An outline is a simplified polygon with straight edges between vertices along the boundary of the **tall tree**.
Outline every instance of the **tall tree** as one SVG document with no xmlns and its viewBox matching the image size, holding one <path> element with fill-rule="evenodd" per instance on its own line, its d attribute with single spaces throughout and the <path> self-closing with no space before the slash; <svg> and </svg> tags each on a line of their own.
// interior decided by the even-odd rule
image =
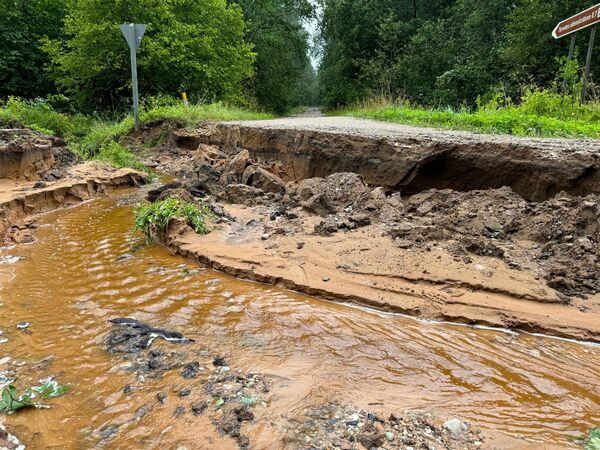
<svg viewBox="0 0 600 450">
<path fill-rule="evenodd" d="M 522 83 L 526 82 L 543 85 L 547 84 L 554 79 L 558 66 L 556 58 L 567 55 L 569 44 L 569 38 L 564 38 L 557 40 L 552 37 L 550 32 L 560 20 L 565 19 L 593 5 L 594 1 L 586 0 L 518 0 L 507 20 L 507 44 L 504 50 L 504 59 L 510 74 L 515 81 Z M 589 30 L 577 34 L 580 61 L 583 62 L 587 48 Z M 595 53 L 594 67 L 600 67 L 600 52 Z"/>
<path fill-rule="evenodd" d="M 27 97 L 44 96 L 53 91 L 53 84 L 43 69 L 48 62 L 48 57 L 42 48 L 42 43 L 45 38 L 56 39 L 61 36 L 64 13 L 64 0 L 0 0 L 0 64 L 0 97 L 5 97 L 11 95 Z"/>
<path fill-rule="evenodd" d="M 296 93 L 310 64 L 308 53 L 308 35 L 303 26 L 303 21 L 313 16 L 313 8 L 309 0 L 234 0 L 242 7 L 249 29 L 249 39 L 254 45 L 254 49 L 257 55 L 255 66 L 256 77 L 253 81 L 253 92 L 259 104 L 268 109 L 280 113 L 296 105 L 298 98 Z"/>
<path fill-rule="evenodd" d="M 67 39 L 51 41 L 46 47 L 54 64 L 54 73 L 58 84 L 69 92 L 87 107 L 118 107 L 129 95 L 130 71 L 127 45 L 119 29 L 119 23 L 146 23 L 148 28 L 139 50 L 138 64 L 141 92 L 145 94 L 166 94 L 177 95 L 183 84 L 192 95 L 206 99 L 238 99 L 242 94 L 242 85 L 253 73 L 252 66 L 255 56 L 245 38 L 246 28 L 240 8 L 236 5 L 228 5 L 225 0 L 170 0 L 166 1 L 146 0 L 68 0 L 65 27 Z"/>
</svg>

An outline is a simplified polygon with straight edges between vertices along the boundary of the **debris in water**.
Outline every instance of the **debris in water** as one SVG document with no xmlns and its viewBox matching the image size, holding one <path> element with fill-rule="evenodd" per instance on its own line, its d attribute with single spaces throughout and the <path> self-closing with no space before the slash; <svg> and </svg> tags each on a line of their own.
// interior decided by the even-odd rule
<svg viewBox="0 0 600 450">
<path fill-rule="evenodd" d="M 195 341 L 185 337 L 180 333 L 152 327 L 134 319 L 128 318 L 116 318 L 108 321 L 120 327 L 109 333 L 106 339 L 106 345 L 109 352 L 113 353 L 117 352 L 130 353 L 136 353 L 149 347 L 156 338 L 161 338 L 170 342 L 183 343 L 190 343 Z"/>
</svg>

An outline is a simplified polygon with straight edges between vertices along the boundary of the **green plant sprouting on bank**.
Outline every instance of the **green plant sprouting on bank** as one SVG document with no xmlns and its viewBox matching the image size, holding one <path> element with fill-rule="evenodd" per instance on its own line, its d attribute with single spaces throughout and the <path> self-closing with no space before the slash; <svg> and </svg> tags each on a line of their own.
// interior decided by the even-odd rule
<svg viewBox="0 0 600 450">
<path fill-rule="evenodd" d="M 134 230 L 142 232 L 148 241 L 152 240 L 153 232 L 163 236 L 171 219 L 177 218 L 184 219 L 193 228 L 196 233 L 203 234 L 208 234 L 208 229 L 206 223 L 206 219 L 212 218 L 213 214 L 205 204 L 196 205 L 172 196 L 165 199 L 136 207 L 134 211 L 135 220 L 134 225 Z"/>
<path fill-rule="evenodd" d="M 19 395 L 15 386 L 11 385 L 6 386 L 2 391 L 0 398 L 0 412 L 11 413 L 27 407 L 45 408 L 49 406 L 42 403 L 41 400 L 56 397 L 63 395 L 69 391 L 68 387 L 59 385 L 55 380 L 44 381 L 39 386 L 35 386 L 27 389 Z"/>
</svg>

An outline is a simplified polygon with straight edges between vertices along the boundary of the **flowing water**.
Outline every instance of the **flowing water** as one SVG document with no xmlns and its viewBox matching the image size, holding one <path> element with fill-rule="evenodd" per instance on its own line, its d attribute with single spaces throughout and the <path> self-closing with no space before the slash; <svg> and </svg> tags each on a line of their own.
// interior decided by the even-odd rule
<svg viewBox="0 0 600 450">
<path fill-rule="evenodd" d="M 432 323 L 327 302 L 270 286 L 237 280 L 199 267 L 154 244 L 131 251 L 132 204 L 141 194 L 123 190 L 104 198 L 42 217 L 35 244 L 0 250 L 0 256 L 17 254 L 26 258 L 14 264 L 0 264 L 0 327 L 8 341 L 0 345 L 0 371 L 17 368 L 19 388 L 51 374 L 72 389 L 69 394 L 51 401 L 52 409 L 25 410 L 4 419 L 31 448 L 90 448 L 98 446 L 98 430 L 112 423 L 126 423 L 108 446 L 112 448 L 174 448 L 209 425 L 187 421 L 181 431 L 169 414 L 151 414 L 139 420 L 130 420 L 143 402 L 153 399 L 161 380 L 148 380 L 134 396 L 123 394 L 123 387 L 133 381 L 134 375 L 114 369 L 123 362 L 120 356 L 106 353 L 102 339 L 111 328 L 109 317 L 133 317 L 156 326 L 177 330 L 228 358 L 229 363 L 244 370 L 272 374 L 284 381 L 275 387 L 270 419 L 276 420 L 279 413 L 318 401 L 332 398 L 384 412 L 423 409 L 444 417 L 461 417 L 488 431 L 505 433 L 532 441 L 567 445 L 600 423 L 600 347 L 528 335 Z M 253 442 L 269 442 L 270 427 L 255 423 L 248 432 Z M 23 320 L 31 324 L 28 330 L 18 330 L 15 325 Z M 126 252 L 133 253 L 130 259 L 118 259 Z"/>
</svg>

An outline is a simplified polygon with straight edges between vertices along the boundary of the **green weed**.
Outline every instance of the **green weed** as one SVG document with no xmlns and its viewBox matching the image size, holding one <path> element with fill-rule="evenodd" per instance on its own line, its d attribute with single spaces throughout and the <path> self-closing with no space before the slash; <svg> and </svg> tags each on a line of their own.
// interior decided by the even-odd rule
<svg viewBox="0 0 600 450">
<path fill-rule="evenodd" d="M 585 443 L 584 446 L 584 450 L 600 450 L 600 428 L 596 427 L 590 431 L 588 438 Z"/>
<path fill-rule="evenodd" d="M 40 401 L 42 400 L 60 396 L 68 392 L 69 388 L 65 386 L 60 386 L 55 380 L 50 380 L 42 383 L 41 385 L 29 388 L 19 395 L 15 386 L 9 385 L 3 389 L 0 398 L 0 412 L 11 413 L 24 408 L 29 407 L 43 408 L 48 407 Z"/>
<path fill-rule="evenodd" d="M 163 200 L 139 206 L 135 208 L 134 213 L 135 220 L 134 225 L 134 230 L 142 232 L 148 241 L 152 240 L 153 233 L 156 232 L 163 236 L 167 229 L 170 220 L 174 218 L 180 218 L 186 220 L 196 233 L 203 234 L 207 234 L 208 230 L 205 219 L 213 217 L 213 215 L 209 208 L 202 203 L 199 207 L 195 205 L 181 200 L 175 197 L 169 197 Z"/>
</svg>

